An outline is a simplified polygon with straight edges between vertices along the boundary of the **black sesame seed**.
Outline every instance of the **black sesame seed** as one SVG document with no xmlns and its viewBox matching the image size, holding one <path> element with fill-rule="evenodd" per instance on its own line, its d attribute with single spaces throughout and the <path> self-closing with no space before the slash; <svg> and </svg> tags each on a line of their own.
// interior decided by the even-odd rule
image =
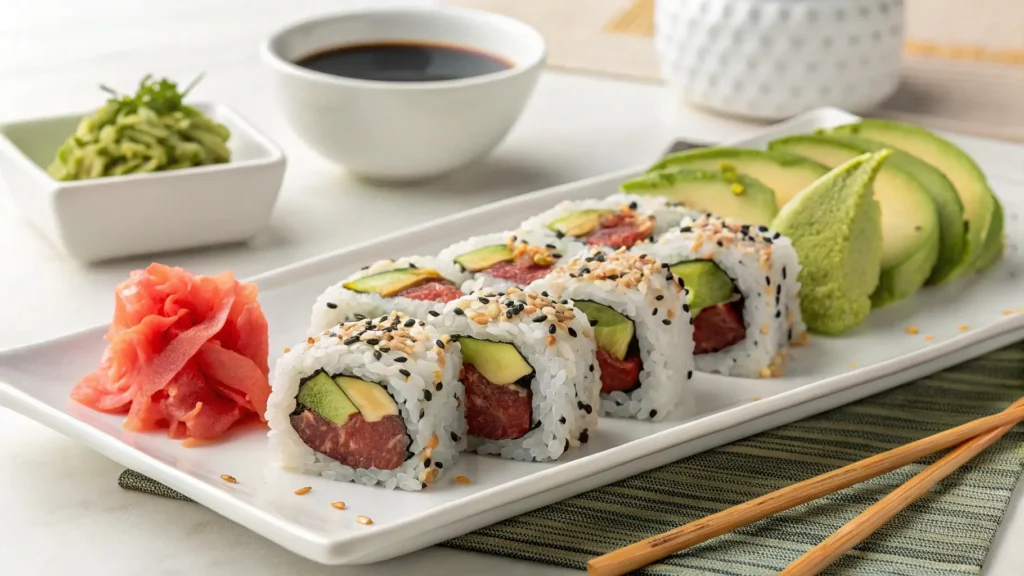
<svg viewBox="0 0 1024 576">
<path fill-rule="evenodd" d="M 588 257 L 583 260 L 588 263 L 595 261 L 594 260 L 594 258 L 592 257 Z"/>
<path fill-rule="evenodd" d="M 775 317 L 776 319 L 781 318 L 781 310 L 777 310 L 775 314 Z"/>
<path fill-rule="evenodd" d="M 516 312 L 512 309 L 508 309 L 505 314 L 506 318 L 511 319 L 515 316 Z"/>
<path fill-rule="evenodd" d="M 450 436 L 453 442 L 457 442 L 459 441 L 459 437 L 454 431 L 450 433 Z"/>
<path fill-rule="evenodd" d="M 681 288 L 685 288 L 685 286 L 684 279 L 681 277 L 677 277 L 676 280 L 678 284 Z"/>
<path fill-rule="evenodd" d="M 432 394 L 429 389 L 425 389 L 424 392 L 424 397 L 425 401 L 429 401 L 428 402 L 432 400 Z"/>
<path fill-rule="evenodd" d="M 629 204 L 629 209 L 634 211 L 637 210 L 638 206 L 638 203 L 634 201 Z"/>
<path fill-rule="evenodd" d="M 533 317 L 532 320 L 533 322 L 537 323 L 544 322 L 547 318 L 544 314 Z"/>
<path fill-rule="evenodd" d="M 661 301 L 664 299 L 664 295 L 658 294 L 655 298 L 656 301 Z"/>
<path fill-rule="evenodd" d="M 662 320 L 662 323 L 667 326 L 667 325 L 671 325 L 671 320 L 666 318 Z"/>
<path fill-rule="evenodd" d="M 421 487 L 422 489 L 426 489 L 428 485 L 424 482 L 421 482 Z"/>
<path fill-rule="evenodd" d="M 327 302 L 326 304 L 327 308 L 331 309 L 335 309 L 338 307 L 337 304 L 336 304 L 332 302 Z"/>
<path fill-rule="evenodd" d="M 787 273 L 786 268 L 784 265 L 782 268 L 782 277 L 784 281 L 787 277 Z"/>
<path fill-rule="evenodd" d="M 435 462 L 435 467 L 439 469 L 443 469 L 443 463 L 439 461 L 437 462 Z"/>
<path fill-rule="evenodd" d="M 360 314 L 355 314 L 354 316 L 354 320 L 358 321 L 365 320 L 366 318 L 364 315 Z"/>
<path fill-rule="evenodd" d="M 561 418 L 560 416 L 559 422 L 564 425 L 567 421 L 565 417 L 563 415 Z"/>
<path fill-rule="evenodd" d="M 673 282 L 675 278 L 673 274 L 670 271 L 665 277 L 666 281 L 671 282 Z"/>
<path fill-rule="evenodd" d="M 465 312 L 460 308 L 456 307 L 453 309 L 453 313 L 458 316 L 463 316 Z"/>
<path fill-rule="evenodd" d="M 568 452 L 570 445 L 570 443 L 568 439 L 566 439 L 565 444 L 564 450 L 562 450 Z"/>
<path fill-rule="evenodd" d="M 552 244 L 546 244 L 545 247 L 551 250 L 554 250 L 558 247 Z"/>
<path fill-rule="evenodd" d="M 683 310 L 688 313 L 690 312 L 690 308 L 689 304 L 684 303 L 683 306 Z"/>
<path fill-rule="evenodd" d="M 383 355 L 379 350 L 374 350 L 373 354 L 376 360 L 381 360 Z"/>
<path fill-rule="evenodd" d="M 419 413 L 419 418 L 422 419 L 425 417 L 425 409 L 422 409 L 422 407 Z"/>
<path fill-rule="evenodd" d="M 582 275 L 588 274 L 592 271 L 587 267 L 583 267 L 580 271 L 579 274 Z"/>
<path fill-rule="evenodd" d="M 769 286 L 771 285 L 771 280 L 770 276 L 767 276 L 765 277 L 766 281 L 766 285 Z"/>
<path fill-rule="evenodd" d="M 579 410 L 583 410 L 584 406 L 584 404 L 582 401 L 578 401 L 577 403 L 577 407 Z"/>
<path fill-rule="evenodd" d="M 342 344 L 345 345 L 351 345 L 356 343 L 360 341 L 358 337 L 350 337 L 343 340 Z"/>
<path fill-rule="evenodd" d="M 790 341 L 791 341 L 793 337 L 792 334 L 792 329 L 790 328 L 787 332 L 787 340 Z"/>
<path fill-rule="evenodd" d="M 719 239 L 716 243 L 718 247 L 724 247 L 724 243 L 720 240 Z"/>
<path fill-rule="evenodd" d="M 776 240 L 780 238 L 781 236 L 782 235 L 778 232 L 776 232 L 773 236 L 772 238 Z"/>
<path fill-rule="evenodd" d="M 589 370 L 590 372 L 594 372 L 595 368 L 594 364 L 590 364 L 589 366 Z"/>
<path fill-rule="evenodd" d="M 661 267 L 664 269 L 668 269 L 670 267 L 669 264 L 665 263 L 661 263 Z"/>
<path fill-rule="evenodd" d="M 412 327 L 416 325 L 416 320 L 414 319 L 409 319 L 404 323 L 404 327 L 408 327 L 406 328 Z"/>
<path fill-rule="evenodd" d="M 482 296 L 477 299 L 483 304 L 487 304 L 491 301 L 487 298 Z"/>
<path fill-rule="evenodd" d="M 569 304 L 569 300 L 567 299 L 562 299 L 560 302 L 560 304 L 564 305 L 568 305 Z"/>
<path fill-rule="evenodd" d="M 692 231 L 692 227 L 688 226 L 684 226 L 680 228 L 680 232 L 685 233 L 691 232 Z"/>
<path fill-rule="evenodd" d="M 409 266 L 409 268 L 415 269 L 417 268 L 416 264 L 410 262 L 408 266 Z"/>
<path fill-rule="evenodd" d="M 570 326 L 567 330 L 569 335 L 574 338 L 577 337 L 577 332 L 571 327 Z"/>
<path fill-rule="evenodd" d="M 561 239 L 565 237 L 565 233 L 559 230 L 560 231 L 556 231 L 556 237 L 559 239 Z"/>
<path fill-rule="evenodd" d="M 560 259 L 562 258 L 562 254 L 558 253 L 553 253 L 552 256 L 556 259 Z"/>
<path fill-rule="evenodd" d="M 379 344 L 379 339 L 372 338 L 366 340 L 365 343 L 372 346 Z"/>
<path fill-rule="evenodd" d="M 758 231 L 764 233 L 768 231 L 768 229 L 766 226 L 762 225 L 761 225 L 757 227 Z"/>
<path fill-rule="evenodd" d="M 591 327 L 596 326 L 597 326 L 598 322 L 598 320 L 594 319 L 588 319 L 589 323 Z"/>
<path fill-rule="evenodd" d="M 549 297 L 549 293 L 546 291 L 542 291 L 541 294 L 541 296 L 545 297 Z"/>
<path fill-rule="evenodd" d="M 383 353 L 387 353 L 390 352 L 390 348 L 388 347 L 380 347 L 378 350 Z"/>
<path fill-rule="evenodd" d="M 445 347 L 445 345 L 443 341 L 439 339 L 435 341 L 436 346 L 439 348 L 443 350 Z"/>
<path fill-rule="evenodd" d="M 592 413 L 592 406 L 589 404 L 584 404 L 583 409 L 588 415 Z"/>
<path fill-rule="evenodd" d="M 548 330 L 549 334 L 555 334 L 557 330 L 557 328 L 555 324 L 550 324 Z"/>
<path fill-rule="evenodd" d="M 687 375 L 687 379 L 692 379 L 693 375 L 693 371 L 692 370 L 688 370 Z"/>
<path fill-rule="evenodd" d="M 428 314 L 433 317 L 437 317 L 440 316 L 440 313 L 436 311 L 432 310 L 431 310 L 427 312 L 429 313 Z"/>
<path fill-rule="evenodd" d="M 765 243 L 770 244 L 768 245 L 773 244 L 773 242 L 771 238 L 765 237 L 763 239 Z"/>
<path fill-rule="evenodd" d="M 646 254 L 641 254 L 638 258 L 641 260 L 643 260 L 647 258 L 649 256 Z"/>
<path fill-rule="evenodd" d="M 426 468 L 430 468 L 431 466 L 432 461 L 429 457 L 425 459 L 424 463 L 424 467 Z"/>
<path fill-rule="evenodd" d="M 658 312 L 658 308 L 654 308 L 653 310 L 652 308 L 652 316 L 656 316 Z"/>
<path fill-rule="evenodd" d="M 693 316 L 691 316 L 690 319 L 690 324 L 693 325 L 695 324 L 695 320 Z"/>
<path fill-rule="evenodd" d="M 443 383 L 442 382 L 438 382 L 435 386 L 435 390 L 439 392 L 442 391 L 443 387 Z"/>
<path fill-rule="evenodd" d="M 407 357 L 402 356 L 398 356 L 394 358 L 394 361 L 398 363 L 404 363 L 408 360 Z"/>
<path fill-rule="evenodd" d="M 652 409 L 649 414 L 649 417 L 652 418 L 656 417 L 657 413 L 657 411 L 656 409 Z"/>
</svg>

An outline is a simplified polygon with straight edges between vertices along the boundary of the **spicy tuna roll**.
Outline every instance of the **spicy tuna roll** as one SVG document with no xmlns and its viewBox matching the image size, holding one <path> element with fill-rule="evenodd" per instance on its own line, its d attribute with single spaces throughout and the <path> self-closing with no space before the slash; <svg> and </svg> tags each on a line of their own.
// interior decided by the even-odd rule
<svg viewBox="0 0 1024 576">
<path fill-rule="evenodd" d="M 482 290 L 449 303 L 441 313 L 431 312 L 432 322 L 443 332 L 457 338 L 462 351 L 463 363 L 460 377 L 465 387 L 465 407 L 470 449 L 482 454 L 497 454 L 505 458 L 529 461 L 556 460 L 570 448 L 587 442 L 596 427 L 600 372 L 596 360 L 591 328 L 574 308 L 539 295 L 511 288 L 505 293 Z"/>
<path fill-rule="evenodd" d="M 560 239 L 568 238 L 590 246 L 604 246 L 613 248 L 630 247 L 637 243 L 648 239 L 678 224 L 682 217 L 690 213 L 680 206 L 672 205 L 660 197 L 615 194 L 604 199 L 595 199 L 561 202 L 553 208 L 523 222 L 520 228 Z"/>
<path fill-rule="evenodd" d="M 585 313 L 594 330 L 601 376 L 601 413 L 613 416 L 660 420 L 678 407 L 684 412 L 690 408 L 690 396 L 686 391 L 694 366 L 692 352 L 692 327 L 685 303 L 686 291 L 681 280 L 650 256 L 627 252 L 624 248 L 614 251 L 601 248 L 592 248 L 529 287 L 557 298 L 568 298 L 574 306 Z"/>
<path fill-rule="evenodd" d="M 435 481 L 444 470 L 455 462 L 465 431 L 465 420 L 460 408 L 458 372 L 462 359 L 457 345 L 426 323 L 395 312 L 383 317 L 339 325 L 320 337 L 312 337 L 292 348 L 277 362 L 267 412 L 271 450 L 276 461 L 284 467 L 337 480 L 418 491 Z"/>
<path fill-rule="evenodd" d="M 566 255 L 582 250 L 584 245 L 548 235 L 541 235 L 524 230 L 494 233 L 475 237 L 455 243 L 439 253 L 438 259 L 446 263 L 450 262 L 472 276 L 461 288 L 467 293 L 482 288 L 491 288 L 497 291 L 502 291 L 512 287 L 523 287 L 547 275 Z"/>
<path fill-rule="evenodd" d="M 341 282 L 330 287 L 319 296 L 313 307 L 309 335 L 316 335 L 340 323 L 375 317 L 397 310 L 416 318 L 425 318 L 428 311 L 442 308 L 444 303 L 463 295 L 460 286 L 470 277 L 458 267 L 429 256 L 413 256 L 392 260 L 381 260 L 353 274 Z"/>
<path fill-rule="evenodd" d="M 683 278 L 690 293 L 689 309 L 694 318 L 694 352 L 698 370 L 736 376 L 766 377 L 780 374 L 789 342 L 804 338 L 806 329 L 801 318 L 799 299 L 800 285 L 797 279 L 800 267 L 796 253 L 789 239 L 763 226 L 751 226 L 707 215 L 692 219 L 685 219 L 680 227 L 663 235 L 653 244 L 635 248 L 646 251 L 669 266 L 674 273 Z"/>
</svg>

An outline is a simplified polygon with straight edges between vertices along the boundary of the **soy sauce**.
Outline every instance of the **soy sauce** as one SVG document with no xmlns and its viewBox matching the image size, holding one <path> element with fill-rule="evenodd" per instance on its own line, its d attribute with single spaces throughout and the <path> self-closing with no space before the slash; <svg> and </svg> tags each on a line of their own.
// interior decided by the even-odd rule
<svg viewBox="0 0 1024 576">
<path fill-rule="evenodd" d="M 453 45 L 412 42 L 388 42 L 382 43 L 344 46 L 308 56 L 296 62 L 302 67 L 319 72 L 348 78 L 392 82 L 429 82 L 462 79 L 499 72 L 511 68 L 513 64 L 498 57 L 471 49 Z"/>
</svg>

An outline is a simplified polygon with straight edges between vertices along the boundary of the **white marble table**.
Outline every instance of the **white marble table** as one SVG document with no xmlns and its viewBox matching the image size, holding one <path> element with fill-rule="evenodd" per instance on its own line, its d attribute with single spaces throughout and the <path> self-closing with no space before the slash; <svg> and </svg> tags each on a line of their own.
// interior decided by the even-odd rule
<svg viewBox="0 0 1024 576">
<path fill-rule="evenodd" d="M 371 188 L 349 179 L 344 172 L 313 154 L 278 117 L 257 52 L 258 42 L 281 23 L 357 3 L 338 0 L 179 0 L 161 3 L 132 0 L 48 0 L 30 3 L 11 0 L 0 11 L 0 119 L 10 119 L 89 109 L 103 96 L 95 88 L 100 82 L 127 90 L 146 72 L 186 80 L 203 70 L 207 75 L 194 97 L 224 103 L 239 110 L 285 149 L 290 164 L 271 228 L 251 244 L 160 256 L 161 261 L 206 273 L 231 268 L 244 277 L 359 241 L 371 232 L 362 218 L 337 226 L 348 213 L 387 214 L 397 227 L 520 193 L 644 163 L 678 135 L 710 142 L 742 137 L 759 127 L 679 109 L 663 88 L 547 72 L 518 126 L 492 157 L 463 172 L 426 186 L 395 189 Z M 120 490 L 115 483 L 121 466 L 41 426 L 0 407 L 0 574 L 312 574 L 355 575 L 368 570 L 324 567 L 302 559 L 199 506 Z M 109 320 L 112 287 L 147 258 L 83 268 L 57 255 L 43 238 L 18 217 L 5 190 L 0 194 L 0 350 Z M 570 572 L 548 566 L 435 548 L 371 567 L 373 574 L 561 574 Z M 1024 573 L 1024 537 L 1024 507 L 1021 487 L 986 566 L 986 574 Z"/>
</svg>

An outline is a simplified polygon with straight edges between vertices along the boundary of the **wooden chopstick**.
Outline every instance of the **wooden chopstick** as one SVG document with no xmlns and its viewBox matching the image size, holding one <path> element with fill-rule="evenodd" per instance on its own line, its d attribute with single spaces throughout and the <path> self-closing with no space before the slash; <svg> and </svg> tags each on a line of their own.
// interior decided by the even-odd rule
<svg viewBox="0 0 1024 576">
<path fill-rule="evenodd" d="M 1015 424 L 1024 419 L 1024 407 L 1015 405 L 1004 412 L 974 420 L 957 427 L 882 453 L 819 476 L 789 486 L 682 526 L 603 555 L 588 562 L 588 574 L 592 576 L 615 576 L 622 575 L 692 546 L 783 511 L 904 466 L 932 453 L 954 446 L 993 429 Z"/>
<path fill-rule="evenodd" d="M 898 513 L 925 494 L 929 489 L 998 440 L 1013 428 L 1015 424 L 1009 424 L 978 436 L 962 444 L 894 490 L 795 561 L 778 574 L 788 576 L 801 576 L 818 574 L 829 565 L 881 527 Z M 1015 403 L 1011 408 L 1024 406 L 1024 397 Z"/>
</svg>

